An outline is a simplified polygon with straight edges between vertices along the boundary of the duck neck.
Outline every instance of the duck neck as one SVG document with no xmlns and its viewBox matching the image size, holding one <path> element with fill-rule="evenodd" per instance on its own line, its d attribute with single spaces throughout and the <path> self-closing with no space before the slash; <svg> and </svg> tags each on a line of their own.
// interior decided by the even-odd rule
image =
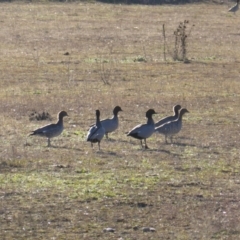
<svg viewBox="0 0 240 240">
<path fill-rule="evenodd" d="M 174 109 L 174 114 L 175 112 L 174 116 L 177 117 L 178 117 L 179 113 L 178 115 L 178 110 L 176 109 Z"/>
<path fill-rule="evenodd" d="M 154 121 L 152 117 L 153 116 L 149 117 L 148 116 L 147 124 L 150 125 L 154 125 Z"/>
<path fill-rule="evenodd" d="M 113 118 L 116 118 L 118 115 L 118 111 L 113 111 Z"/>
<path fill-rule="evenodd" d="M 183 121 L 182 120 L 183 113 L 181 111 L 178 118 L 179 121 Z"/>
<path fill-rule="evenodd" d="M 96 125 L 99 125 L 100 123 L 100 117 L 101 116 L 97 115 L 96 120 Z"/>
<path fill-rule="evenodd" d="M 57 123 L 59 125 L 63 125 L 63 119 L 64 118 L 60 117 Z"/>
</svg>

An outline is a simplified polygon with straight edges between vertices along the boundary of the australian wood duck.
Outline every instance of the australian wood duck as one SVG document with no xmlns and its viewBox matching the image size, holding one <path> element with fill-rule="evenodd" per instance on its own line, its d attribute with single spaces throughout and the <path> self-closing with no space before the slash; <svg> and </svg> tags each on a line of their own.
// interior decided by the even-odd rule
<svg viewBox="0 0 240 240">
<path fill-rule="evenodd" d="M 227 11 L 230 12 L 234 12 L 234 14 L 238 11 L 239 7 L 239 0 L 236 1 L 238 2 Z"/>
<path fill-rule="evenodd" d="M 110 133 L 114 131 L 118 128 L 119 124 L 118 114 L 120 110 L 121 111 L 122 111 L 121 107 L 117 106 L 113 109 L 113 114 L 112 118 L 108 118 L 103 120 L 101 120 L 102 127 L 105 129 L 105 133 L 107 140 L 108 138 L 108 133 Z"/>
<path fill-rule="evenodd" d="M 62 111 L 58 113 L 58 121 L 57 123 L 49 124 L 40 128 L 37 129 L 32 132 L 29 136 L 32 135 L 36 135 L 44 137 L 47 137 L 48 141 L 48 147 L 52 146 L 51 145 L 50 140 L 51 138 L 59 136 L 62 132 L 64 128 L 63 123 L 63 118 L 68 115 L 66 111 Z"/>
<path fill-rule="evenodd" d="M 100 143 L 105 133 L 105 129 L 103 128 L 101 123 L 100 120 L 100 111 L 98 110 L 96 110 L 96 124 L 91 127 L 90 128 L 87 135 L 87 141 L 91 142 L 91 146 L 93 147 L 93 143 L 98 143 L 99 151 L 100 149 Z"/>
<path fill-rule="evenodd" d="M 149 109 L 146 113 L 146 115 L 147 119 L 148 119 L 146 124 L 140 124 L 135 127 L 130 131 L 127 134 L 127 136 L 130 136 L 140 140 L 141 144 L 141 147 L 143 147 L 142 140 L 144 139 L 145 146 L 146 150 L 148 147 L 146 141 L 146 139 L 150 137 L 154 132 L 155 126 L 152 116 L 154 114 L 156 114 L 157 113 L 153 110 L 155 109 Z"/>
<path fill-rule="evenodd" d="M 179 105 L 175 105 L 173 108 L 174 115 L 172 116 L 170 116 L 163 118 L 157 122 L 155 124 L 155 128 L 164 124 L 170 121 L 172 121 L 177 120 L 179 115 L 179 111 L 181 108 L 181 106 Z"/>
<path fill-rule="evenodd" d="M 155 131 L 161 134 L 165 135 L 165 141 L 167 144 L 167 137 L 171 137 L 170 138 L 172 144 L 172 142 L 173 135 L 177 134 L 181 129 L 182 127 L 182 117 L 184 114 L 190 112 L 187 109 L 183 108 L 182 108 L 179 113 L 179 116 L 177 120 L 166 123 L 156 128 L 155 127 Z"/>
</svg>

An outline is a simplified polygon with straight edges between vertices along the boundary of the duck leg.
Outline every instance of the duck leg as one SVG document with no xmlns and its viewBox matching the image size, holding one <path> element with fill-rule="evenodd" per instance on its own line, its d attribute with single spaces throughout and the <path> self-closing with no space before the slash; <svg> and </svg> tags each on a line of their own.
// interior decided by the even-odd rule
<svg viewBox="0 0 240 240">
<path fill-rule="evenodd" d="M 108 133 L 105 133 L 106 137 L 107 140 L 108 138 Z"/>
<path fill-rule="evenodd" d="M 98 143 L 99 150 L 100 152 L 100 140 Z"/>
<path fill-rule="evenodd" d="M 47 147 L 50 147 L 51 145 L 50 138 L 48 138 L 48 143 Z"/>
<path fill-rule="evenodd" d="M 148 145 L 147 147 L 146 139 L 144 139 L 145 145 L 145 149 L 149 149 Z"/>
</svg>

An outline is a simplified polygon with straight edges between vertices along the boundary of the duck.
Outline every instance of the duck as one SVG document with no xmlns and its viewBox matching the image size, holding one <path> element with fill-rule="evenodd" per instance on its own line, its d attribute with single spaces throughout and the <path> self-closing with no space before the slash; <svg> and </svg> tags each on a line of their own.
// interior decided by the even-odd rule
<svg viewBox="0 0 240 240">
<path fill-rule="evenodd" d="M 36 135 L 44 137 L 46 137 L 48 141 L 48 147 L 52 146 L 51 145 L 51 138 L 59 136 L 63 131 L 64 129 L 63 122 L 63 118 L 68 115 L 66 111 L 62 111 L 58 113 L 58 119 L 57 123 L 55 123 L 49 124 L 35 130 L 34 129 L 30 135 L 29 133 L 29 136 Z"/>
<path fill-rule="evenodd" d="M 168 122 L 156 128 L 155 127 L 155 132 L 165 135 L 165 141 L 167 144 L 167 137 L 171 137 L 170 138 L 172 144 L 172 139 L 174 134 L 175 135 L 180 132 L 180 131 L 182 127 L 182 118 L 185 113 L 189 113 L 189 111 L 185 108 L 181 108 L 180 112 L 179 113 L 178 119 L 174 121 Z"/>
<path fill-rule="evenodd" d="M 234 14 L 238 11 L 239 7 L 239 0 L 236 1 L 238 2 L 227 11 L 230 12 L 234 12 Z"/>
<path fill-rule="evenodd" d="M 157 122 L 155 124 L 155 128 L 164 124 L 170 121 L 174 121 L 178 119 L 179 113 L 179 109 L 180 111 L 181 107 L 180 105 L 176 105 L 174 106 L 173 107 L 173 111 L 174 115 L 163 118 Z"/>
<path fill-rule="evenodd" d="M 119 124 L 118 113 L 121 111 L 123 111 L 120 106 L 116 106 L 113 110 L 113 114 L 112 118 L 109 118 L 101 120 L 102 127 L 105 129 L 105 135 L 108 140 L 108 133 L 110 133 L 114 131 L 118 128 Z M 92 126 L 95 124 L 91 125 Z"/>
<path fill-rule="evenodd" d="M 100 111 L 98 110 L 96 110 L 96 124 L 90 127 L 90 128 L 87 134 L 87 141 L 91 142 L 91 146 L 93 147 L 93 143 L 98 143 L 99 151 L 100 149 L 100 143 L 105 134 L 105 130 L 102 125 L 100 119 Z"/>
<path fill-rule="evenodd" d="M 127 136 L 131 136 L 132 137 L 140 140 L 141 145 L 142 149 L 144 147 L 142 141 L 143 139 L 145 144 L 145 149 L 146 149 L 150 148 L 147 146 L 146 139 L 150 137 L 154 132 L 155 128 L 155 124 L 153 119 L 152 116 L 153 114 L 157 114 L 154 109 L 149 109 L 146 113 L 147 123 L 145 124 L 140 124 L 136 126 L 130 131 L 127 134 Z"/>
</svg>

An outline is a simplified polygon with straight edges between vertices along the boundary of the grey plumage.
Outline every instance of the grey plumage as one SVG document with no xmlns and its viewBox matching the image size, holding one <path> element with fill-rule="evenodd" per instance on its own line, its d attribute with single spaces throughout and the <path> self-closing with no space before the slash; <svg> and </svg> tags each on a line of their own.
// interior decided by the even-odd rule
<svg viewBox="0 0 240 240">
<path fill-rule="evenodd" d="M 119 124 L 118 114 L 120 110 L 121 111 L 122 111 L 121 107 L 117 106 L 113 109 L 113 114 L 112 118 L 109 118 L 101 120 L 102 127 L 105 129 L 105 133 L 107 140 L 108 138 L 108 133 L 110 133 L 114 131 L 118 128 Z M 92 124 L 91 126 L 93 126 Z"/>
<path fill-rule="evenodd" d="M 154 132 L 155 126 L 154 122 L 152 118 L 152 115 L 157 113 L 153 110 L 155 109 L 149 109 L 146 113 L 146 115 L 147 119 L 148 119 L 146 124 L 140 124 L 135 127 L 130 131 L 127 134 L 127 136 L 130 136 L 140 140 L 141 144 L 141 147 L 143 147 L 142 140 L 144 140 L 145 144 L 145 148 L 147 149 L 148 147 L 146 141 L 146 139 L 150 137 Z"/>
<path fill-rule="evenodd" d="M 58 113 L 58 122 L 56 123 L 49 124 L 40 128 L 37 129 L 32 132 L 29 136 L 34 135 L 43 136 L 41 137 L 46 137 L 48 140 L 48 147 L 52 146 L 51 145 L 50 139 L 54 137 L 55 137 L 59 136 L 62 132 L 64 128 L 63 123 L 63 118 L 68 115 L 66 111 L 62 111 Z"/>
<path fill-rule="evenodd" d="M 155 132 L 157 132 L 161 134 L 165 135 L 165 141 L 167 144 L 167 137 L 171 137 L 170 138 L 172 144 L 172 141 L 173 135 L 177 134 L 181 129 L 182 127 L 182 117 L 184 114 L 190 112 L 187 109 L 183 108 L 182 108 L 179 113 L 179 116 L 177 120 L 166 123 L 156 128 L 155 127 Z"/>
<path fill-rule="evenodd" d="M 234 12 L 235 15 L 236 11 L 240 10 L 239 9 L 239 0 L 236 1 L 238 2 L 227 11 L 230 12 Z"/>
<path fill-rule="evenodd" d="M 181 106 L 180 105 L 176 105 L 173 107 L 173 111 L 174 115 L 163 118 L 157 122 L 155 124 L 155 128 L 164 124 L 168 122 L 177 120 L 179 115 L 179 111 L 181 108 Z"/>
<path fill-rule="evenodd" d="M 100 111 L 98 110 L 96 110 L 96 124 L 91 127 L 90 128 L 87 135 L 87 141 L 91 142 L 91 146 L 93 147 L 93 143 L 98 143 L 99 151 L 100 149 L 100 143 L 105 133 L 105 129 L 103 128 L 101 123 L 100 120 Z"/>
</svg>

